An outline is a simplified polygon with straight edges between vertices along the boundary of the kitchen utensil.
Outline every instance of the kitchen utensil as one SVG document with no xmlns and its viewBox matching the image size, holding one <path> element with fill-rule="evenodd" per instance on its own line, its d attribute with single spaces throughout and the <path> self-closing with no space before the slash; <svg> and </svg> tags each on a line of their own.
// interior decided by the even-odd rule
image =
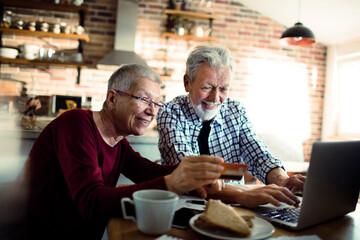
<svg viewBox="0 0 360 240">
<path fill-rule="evenodd" d="M 22 53 L 22 57 L 24 57 L 26 59 L 32 60 L 38 58 L 39 58 L 40 51 L 40 47 L 35 45 L 26 45 L 24 44 L 19 46 Z"/>
<path fill-rule="evenodd" d="M 49 28 L 49 24 L 45 22 L 39 21 L 37 22 L 36 23 L 36 30 L 46 32 L 48 32 Z"/>
<path fill-rule="evenodd" d="M 131 219 L 137 222 L 137 225 L 140 231 L 146 234 L 154 235 L 163 234 L 171 228 L 171 224 L 173 220 L 175 209 L 179 198 L 178 195 L 172 192 L 163 190 L 148 189 L 146 190 L 142 190 L 136 191 L 133 195 L 133 200 L 129 198 L 122 198 L 121 203 L 123 214 L 125 219 Z M 128 215 L 126 210 L 127 208 L 125 204 L 127 202 L 131 204 L 135 207 L 135 217 Z"/>
<path fill-rule="evenodd" d="M 12 27 L 18 29 L 22 30 L 24 28 L 24 24 L 23 20 L 19 19 L 20 20 L 17 20 L 14 22 Z"/>
<path fill-rule="evenodd" d="M 66 34 L 70 34 L 72 30 L 71 29 L 72 27 L 66 23 L 65 22 L 61 22 L 60 24 L 61 32 Z"/>
<path fill-rule="evenodd" d="M 11 24 L 12 24 L 12 20 L 13 12 L 11 11 L 5 11 L 2 17 L 3 19 L 1 23 L 1 26 L 6 28 L 10 28 Z"/>
<path fill-rule="evenodd" d="M 45 54 L 45 58 L 49 59 L 53 59 L 56 52 L 56 50 L 50 48 L 47 50 L 47 54 Z"/>
<path fill-rule="evenodd" d="M 80 35 L 84 33 L 85 31 L 85 30 L 82 26 L 78 25 L 79 26 L 75 26 L 74 29 L 74 33 Z"/>
<path fill-rule="evenodd" d="M 8 47 L 4 46 L 0 48 L 0 56 L 6 58 L 11 58 L 13 59 L 17 57 L 18 56 L 18 52 L 19 52 L 17 48 L 12 47 Z"/>
<path fill-rule="evenodd" d="M 182 2 L 180 1 L 176 1 L 175 4 L 175 10 L 181 10 L 182 6 Z"/>
<path fill-rule="evenodd" d="M 50 28 L 53 33 L 59 34 L 61 31 L 60 24 L 52 24 L 50 25 L 51 27 Z"/>
<path fill-rule="evenodd" d="M 82 0 L 73 0 L 72 3 L 73 5 L 77 6 L 81 6 L 82 5 L 84 1 Z"/>
<path fill-rule="evenodd" d="M 26 28 L 27 29 L 31 31 L 36 31 L 36 22 L 32 21 L 30 22 L 29 22 L 25 24 Z"/>
<path fill-rule="evenodd" d="M 70 62 L 74 62 L 81 63 L 83 60 L 82 54 L 80 53 L 74 53 L 68 56 L 68 61 Z"/>
<path fill-rule="evenodd" d="M 204 30 L 201 26 L 197 26 L 193 28 L 192 31 L 193 35 L 197 36 L 198 37 L 204 37 Z"/>
</svg>

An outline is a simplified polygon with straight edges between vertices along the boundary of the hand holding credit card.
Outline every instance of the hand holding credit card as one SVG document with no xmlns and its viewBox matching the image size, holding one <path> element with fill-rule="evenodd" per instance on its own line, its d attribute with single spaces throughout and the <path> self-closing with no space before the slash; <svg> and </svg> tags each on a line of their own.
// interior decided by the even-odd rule
<svg viewBox="0 0 360 240">
<path fill-rule="evenodd" d="M 225 168 L 224 169 L 221 173 L 220 179 L 229 180 L 241 180 L 247 168 L 247 165 L 245 164 L 226 163 L 224 163 L 221 165 Z"/>
</svg>

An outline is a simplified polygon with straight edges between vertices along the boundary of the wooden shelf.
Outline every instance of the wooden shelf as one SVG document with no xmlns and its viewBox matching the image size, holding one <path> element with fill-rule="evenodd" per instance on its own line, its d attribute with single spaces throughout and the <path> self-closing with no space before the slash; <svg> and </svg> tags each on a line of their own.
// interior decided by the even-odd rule
<svg viewBox="0 0 360 240">
<path fill-rule="evenodd" d="M 171 76 L 167 75 L 160 75 L 160 76 L 163 81 L 167 81 L 171 80 Z"/>
<path fill-rule="evenodd" d="M 82 11 L 85 13 L 88 13 L 88 8 L 85 6 L 80 6 L 64 4 L 56 4 L 49 2 L 44 2 L 46 1 L 41 2 L 28 0 L 0 0 L 0 4 L 1 4 L 8 7 L 15 7 L 33 9 L 37 9 L 51 11 L 67 12 L 71 12 L 78 13 Z"/>
<path fill-rule="evenodd" d="M 213 21 L 215 19 L 217 19 L 217 17 L 209 13 L 205 13 L 192 11 L 188 11 L 169 9 L 165 9 L 162 14 L 167 17 L 167 21 L 172 22 L 171 17 L 174 16 L 181 18 L 200 20 L 208 21 L 209 25 L 210 32 L 209 36 L 200 37 L 191 34 L 179 35 L 175 33 L 171 32 L 166 32 L 162 33 L 162 37 L 166 39 L 166 47 L 164 59 L 165 64 L 164 69 L 164 73 L 168 73 L 167 69 L 168 61 L 172 58 L 167 56 L 170 55 L 167 53 L 169 41 L 169 39 L 189 41 L 193 41 L 200 42 L 210 41 L 217 42 L 217 38 L 212 37 Z M 163 80 L 168 82 L 172 80 L 171 76 L 167 75 L 161 75 Z"/>
<path fill-rule="evenodd" d="M 194 35 L 187 34 L 182 36 L 177 34 L 168 32 L 164 32 L 162 35 L 162 37 L 166 38 L 170 38 L 179 40 L 192 41 L 212 41 L 217 42 L 218 40 L 216 38 L 207 36 L 205 37 L 198 37 Z"/>
<path fill-rule="evenodd" d="M 170 9 L 166 9 L 163 11 L 163 15 L 171 15 L 178 16 L 186 18 L 197 19 L 207 20 L 212 19 L 216 19 L 218 18 L 214 15 L 208 13 L 204 13 L 191 11 L 187 11 Z"/>
<path fill-rule="evenodd" d="M 31 60 L 20 58 L 13 59 L 9 58 L 6 58 L 0 57 L 0 62 L 3 63 L 7 63 L 24 64 L 28 65 L 45 66 L 50 66 L 69 67 L 86 67 L 87 65 L 83 63 L 62 62 L 56 61 L 38 60 L 39 59 Z"/>
<path fill-rule="evenodd" d="M 46 2 L 44 1 L 40 2 L 32 0 L 0 0 L 0 7 L 3 11 L 5 7 L 10 7 L 42 10 L 49 11 L 67 12 L 76 13 L 79 15 L 79 25 L 84 27 L 84 20 L 85 14 L 89 13 L 88 7 L 84 6 L 79 6 L 67 4 L 57 4 L 50 2 Z M 85 34 L 80 35 L 76 34 L 67 34 L 61 33 L 57 34 L 52 32 L 35 31 L 25 30 L 6 28 L 0 28 L 0 41 L 1 39 L 1 33 L 7 33 L 14 34 L 35 36 L 40 38 L 43 37 L 57 38 L 68 39 L 73 39 L 79 41 L 79 46 L 78 50 L 81 54 L 82 50 L 82 41 L 89 42 L 89 37 Z M 24 64 L 36 66 L 48 66 L 71 67 L 76 67 L 78 72 L 77 77 L 76 84 L 80 84 L 80 75 L 81 67 L 85 67 L 86 65 L 82 63 L 63 62 L 55 61 L 36 60 L 18 59 L 0 58 L 0 63 L 20 64 Z"/>
<path fill-rule="evenodd" d="M 86 42 L 89 42 L 89 36 L 85 34 L 80 35 L 78 34 L 71 34 L 59 33 L 59 34 L 51 32 L 36 31 L 24 30 L 9 28 L 0 28 L 0 32 L 17 34 L 26 35 L 28 35 L 40 37 L 47 37 L 60 38 L 67 39 L 82 40 Z"/>
</svg>

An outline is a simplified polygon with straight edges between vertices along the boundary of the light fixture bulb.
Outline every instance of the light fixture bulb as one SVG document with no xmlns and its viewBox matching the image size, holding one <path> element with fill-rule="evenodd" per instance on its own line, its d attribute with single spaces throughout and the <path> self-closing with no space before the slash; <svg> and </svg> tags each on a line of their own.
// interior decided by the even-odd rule
<svg viewBox="0 0 360 240">
<path fill-rule="evenodd" d="M 314 43 L 315 43 L 315 37 L 312 31 L 299 22 L 298 22 L 292 27 L 287 29 L 282 35 L 280 40 L 283 45 L 306 46 L 310 45 Z"/>
</svg>

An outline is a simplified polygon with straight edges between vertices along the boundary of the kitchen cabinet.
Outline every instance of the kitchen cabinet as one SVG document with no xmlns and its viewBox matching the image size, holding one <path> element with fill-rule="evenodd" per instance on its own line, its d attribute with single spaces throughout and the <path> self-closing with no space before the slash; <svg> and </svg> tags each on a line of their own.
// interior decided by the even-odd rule
<svg viewBox="0 0 360 240">
<path fill-rule="evenodd" d="M 3 16 L 4 11 L 4 7 L 10 7 L 42 10 L 62 12 L 71 12 L 79 14 L 79 26 L 84 26 L 84 19 L 85 15 L 88 11 L 88 8 L 84 6 L 80 6 L 61 4 L 56 4 L 49 2 L 42 2 L 40 3 L 35 1 L 23 0 L 16 1 L 10 0 L 0 0 L 0 16 Z M 78 52 L 81 53 L 83 52 L 83 42 L 89 42 L 89 37 L 85 34 L 71 34 L 37 31 L 23 30 L 25 29 L 6 28 L 2 27 L 0 30 L 0 45 L 2 45 L 2 34 L 28 35 L 33 36 L 40 38 L 45 37 L 56 38 L 71 39 L 78 40 Z M 87 66 L 81 62 L 72 62 L 49 60 L 44 60 L 36 59 L 32 60 L 20 58 L 14 58 L 16 59 L 0 57 L 0 63 L 23 64 L 34 66 L 46 66 L 69 67 L 73 67 L 77 68 L 78 74 L 76 83 L 79 84 L 80 82 L 80 74 L 81 68 Z M 3 21 L 2 17 L 0 21 Z"/>
</svg>

